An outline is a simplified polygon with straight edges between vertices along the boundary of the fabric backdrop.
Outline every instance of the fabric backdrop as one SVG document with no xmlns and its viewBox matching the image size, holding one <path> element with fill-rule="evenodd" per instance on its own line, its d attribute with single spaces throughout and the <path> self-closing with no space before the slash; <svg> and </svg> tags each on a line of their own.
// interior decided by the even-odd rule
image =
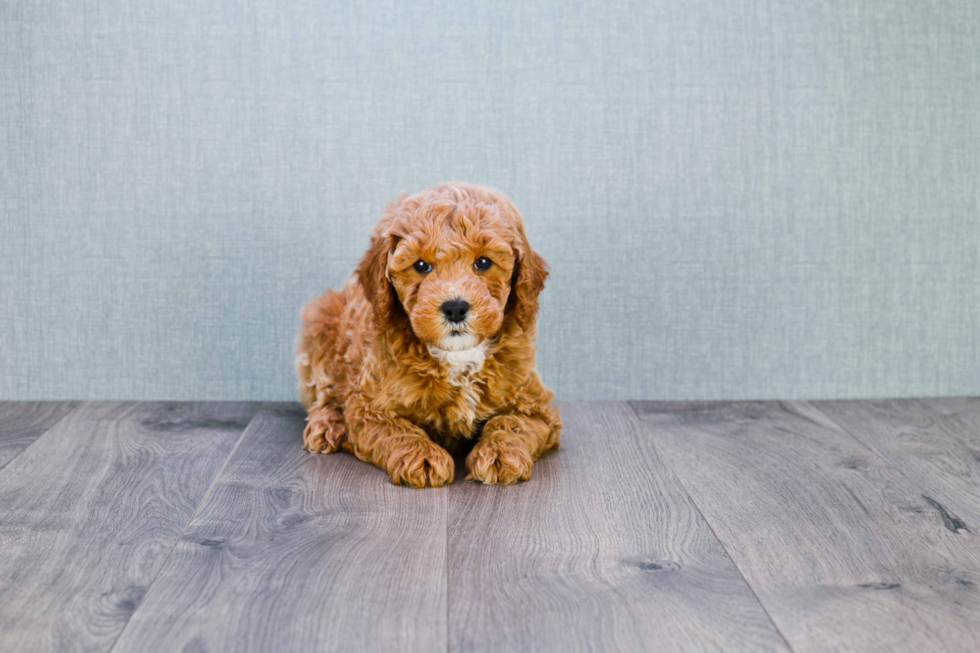
<svg viewBox="0 0 980 653">
<path fill-rule="evenodd" d="M 542 297 L 538 362 L 544 380 L 564 399 L 846 397 L 980 394 L 980 4 L 974 0 L 912 1 L 674 0 L 567 2 L 164 0 L 9 0 L 0 11 L 0 398 L 288 399 L 295 397 L 292 361 L 300 307 L 306 299 L 350 274 L 387 199 L 450 179 L 492 185 L 511 196 L 527 220 L 531 242 L 552 265 L 552 277 Z"/>
</svg>

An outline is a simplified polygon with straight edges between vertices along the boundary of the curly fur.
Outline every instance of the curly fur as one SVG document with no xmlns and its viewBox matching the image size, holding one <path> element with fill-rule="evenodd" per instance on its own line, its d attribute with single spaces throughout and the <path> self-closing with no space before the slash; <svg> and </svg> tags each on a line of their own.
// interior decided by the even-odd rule
<svg viewBox="0 0 980 653">
<path fill-rule="evenodd" d="M 297 358 L 300 398 L 308 413 L 303 445 L 312 452 L 348 451 L 388 472 L 394 482 L 418 487 L 445 485 L 455 478 L 452 454 L 463 441 L 477 439 L 465 461 L 468 479 L 489 483 L 513 483 L 530 478 L 533 462 L 543 453 L 559 446 L 561 423 L 550 392 L 542 384 L 534 364 L 537 300 L 548 273 L 545 261 L 529 247 L 521 215 L 508 198 L 494 189 L 449 182 L 389 204 L 357 269 L 339 292 L 330 290 L 305 305 Z M 465 299 L 471 307 L 463 324 L 450 324 L 439 309 L 444 301 Z M 473 263 L 482 256 L 494 262 L 487 271 L 476 270 Z M 419 259 L 432 264 L 432 270 L 422 274 L 412 267 Z"/>
</svg>

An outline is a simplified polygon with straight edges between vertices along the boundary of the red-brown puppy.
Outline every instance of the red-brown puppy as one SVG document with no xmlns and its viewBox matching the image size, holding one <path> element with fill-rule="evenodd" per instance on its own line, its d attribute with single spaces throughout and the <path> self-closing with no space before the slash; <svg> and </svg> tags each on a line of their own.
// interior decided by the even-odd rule
<svg viewBox="0 0 980 653">
<path fill-rule="evenodd" d="M 543 386 L 534 364 L 537 299 L 547 276 L 547 264 L 528 244 L 522 218 L 510 200 L 496 190 L 460 183 L 447 183 L 400 200 L 387 208 L 356 271 L 340 291 L 329 291 L 305 306 L 297 360 L 301 399 L 309 414 L 303 442 L 310 451 L 328 453 L 343 449 L 387 471 L 394 482 L 418 487 L 444 485 L 454 479 L 454 462 L 450 452 L 464 439 L 479 438 L 466 460 L 467 478 L 487 483 L 513 483 L 530 478 L 533 460 L 559 444 L 561 424 L 556 408 L 550 404 L 553 393 Z"/>
</svg>

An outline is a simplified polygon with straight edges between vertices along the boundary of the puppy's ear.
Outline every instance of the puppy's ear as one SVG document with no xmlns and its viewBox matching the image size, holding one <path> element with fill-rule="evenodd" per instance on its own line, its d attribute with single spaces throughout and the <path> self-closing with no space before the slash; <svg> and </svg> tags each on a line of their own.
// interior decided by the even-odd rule
<svg viewBox="0 0 980 653">
<path fill-rule="evenodd" d="M 526 332 L 532 329 L 535 321 L 538 309 L 538 295 L 544 287 L 545 281 L 548 276 L 548 267 L 546 261 L 539 255 L 531 249 L 522 233 L 523 245 L 515 250 L 516 261 L 511 283 L 512 287 L 510 297 L 508 301 L 508 309 L 522 329 Z"/>
<path fill-rule="evenodd" d="M 365 253 L 360 262 L 356 271 L 360 283 L 367 299 L 374 311 L 375 318 L 380 326 L 390 325 L 402 311 L 396 292 L 388 277 L 387 263 L 391 247 L 390 239 L 382 230 L 378 230 L 372 235 L 370 247 Z"/>
</svg>

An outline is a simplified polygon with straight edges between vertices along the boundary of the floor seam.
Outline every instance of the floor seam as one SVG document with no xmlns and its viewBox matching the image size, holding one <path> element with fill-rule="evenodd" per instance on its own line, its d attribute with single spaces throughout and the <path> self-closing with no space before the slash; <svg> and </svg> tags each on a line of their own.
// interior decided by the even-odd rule
<svg viewBox="0 0 980 653">
<path fill-rule="evenodd" d="M 896 468 L 893 467 L 888 459 L 883 455 L 872 445 L 864 441 L 842 425 L 833 417 L 811 401 L 805 400 L 799 402 L 805 404 L 828 420 L 843 434 L 854 441 L 860 446 L 878 458 L 879 462 L 894 470 L 901 475 Z"/>
<path fill-rule="evenodd" d="M 159 568 L 147 586 L 146 590 L 140 600 L 136 605 L 128 620 L 107 650 L 107 653 L 111 653 L 123 634 L 130 624 L 162 571 L 189 527 L 194 520 L 214 488 L 252 424 L 260 413 L 264 404 L 260 403 L 258 409 L 243 429 L 239 437 L 195 509 L 171 547 Z"/>
<path fill-rule="evenodd" d="M 0 466 L 0 473 L 11 463 L 32 447 L 42 438 L 68 417 L 76 412 L 88 402 L 77 402 L 77 405 L 73 407 L 64 415 L 59 418 L 46 429 L 41 434 L 9 460 Z M 73 402 L 64 402 L 68 404 Z"/>
<path fill-rule="evenodd" d="M 847 436 L 869 452 L 879 460 L 882 466 L 892 471 L 900 478 L 918 491 L 920 495 L 928 502 L 932 499 L 922 492 L 929 490 L 922 487 L 913 479 L 908 477 L 901 468 L 894 464 L 891 457 L 881 452 L 872 444 L 863 440 L 842 424 L 829 413 L 825 411 L 811 401 L 804 401 L 808 406 L 819 413 L 837 427 L 841 433 Z M 948 506 L 952 504 L 955 509 L 957 502 L 954 498 L 951 502 L 951 497 L 940 490 L 936 495 L 942 499 L 942 506 Z"/>
<path fill-rule="evenodd" d="M 654 450 L 664 463 L 695 509 L 725 553 L 762 610 L 790 651 L 794 651 L 794 649 L 745 575 L 705 514 L 678 475 L 674 469 L 667 456 L 654 439 L 652 443 Z M 642 430 L 649 433 L 650 429 L 638 412 L 633 401 L 627 402 Z"/>
</svg>

